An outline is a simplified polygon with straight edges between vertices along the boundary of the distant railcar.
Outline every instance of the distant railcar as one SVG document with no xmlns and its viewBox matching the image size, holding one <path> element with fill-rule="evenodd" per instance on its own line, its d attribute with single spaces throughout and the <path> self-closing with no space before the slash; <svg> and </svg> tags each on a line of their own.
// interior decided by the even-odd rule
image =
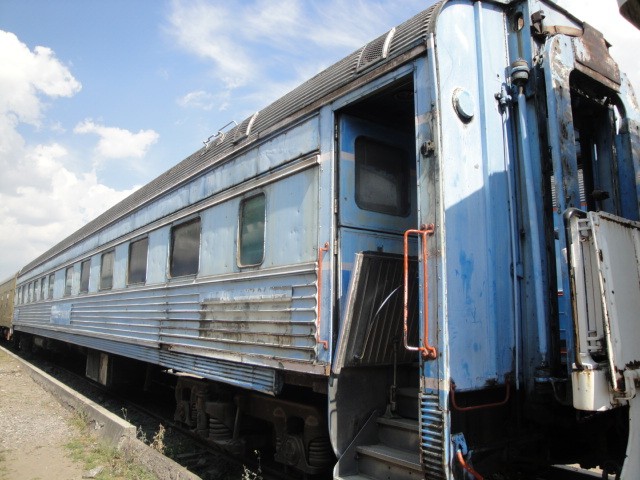
<svg viewBox="0 0 640 480">
<path fill-rule="evenodd" d="M 15 290 L 17 277 L 17 273 L 0 284 L 0 339 L 9 340 L 11 337 L 11 331 L 13 316 L 15 297 Z"/>
<path fill-rule="evenodd" d="M 548 0 L 442 1 L 371 42 L 227 132 L 212 137 L 204 147 L 24 267 L 18 275 L 14 329 L 18 335 L 69 342 L 87 349 L 87 374 L 106 384 L 117 375 L 124 358 L 140 361 L 176 372 L 176 417 L 230 452 L 262 450 L 265 457 L 309 475 L 333 471 L 334 478 L 468 478 L 517 478 L 555 463 L 577 463 L 640 479 L 639 403 L 635 396 L 640 355 L 639 302 L 639 114 L 632 88 L 612 57 L 601 33 Z"/>
</svg>

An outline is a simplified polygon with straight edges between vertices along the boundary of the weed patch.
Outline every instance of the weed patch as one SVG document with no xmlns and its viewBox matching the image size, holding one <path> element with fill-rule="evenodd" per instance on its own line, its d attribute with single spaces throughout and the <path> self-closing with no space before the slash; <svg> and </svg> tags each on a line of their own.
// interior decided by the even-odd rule
<svg viewBox="0 0 640 480">
<path fill-rule="evenodd" d="M 102 471 L 94 478 L 98 480 L 153 480 L 155 477 L 124 454 L 113 447 L 98 439 L 90 433 L 87 414 L 78 413 L 71 419 L 77 433 L 65 446 L 71 459 L 82 464 L 85 470 L 91 470 L 98 467 L 103 467 Z"/>
</svg>

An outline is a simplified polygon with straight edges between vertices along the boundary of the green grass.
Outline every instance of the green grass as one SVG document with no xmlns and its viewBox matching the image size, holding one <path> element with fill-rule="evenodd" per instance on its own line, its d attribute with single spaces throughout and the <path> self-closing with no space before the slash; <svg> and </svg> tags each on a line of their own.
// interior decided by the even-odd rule
<svg viewBox="0 0 640 480">
<path fill-rule="evenodd" d="M 77 433 L 65 446 L 71 459 L 83 465 L 83 470 L 90 470 L 102 465 L 103 469 L 95 478 L 99 480 L 154 480 L 155 476 L 148 472 L 121 452 L 92 435 L 88 427 L 87 416 L 83 413 L 77 413 L 71 421 Z"/>
</svg>

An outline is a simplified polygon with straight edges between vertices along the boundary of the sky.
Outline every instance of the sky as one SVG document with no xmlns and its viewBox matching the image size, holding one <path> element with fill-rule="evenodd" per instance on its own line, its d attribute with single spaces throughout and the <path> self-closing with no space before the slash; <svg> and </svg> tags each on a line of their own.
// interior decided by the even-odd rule
<svg viewBox="0 0 640 480">
<path fill-rule="evenodd" d="M 201 147 L 202 142 L 232 120 L 242 121 L 320 71 L 429 6 L 434 0 L 108 0 L 0 0 L 0 280 L 4 279 L 92 219 Z M 640 33 L 618 14 L 616 0 L 560 0 L 561 4 L 605 33 L 622 68 L 640 91 L 640 61 L 631 45 L 640 46 Z"/>
</svg>

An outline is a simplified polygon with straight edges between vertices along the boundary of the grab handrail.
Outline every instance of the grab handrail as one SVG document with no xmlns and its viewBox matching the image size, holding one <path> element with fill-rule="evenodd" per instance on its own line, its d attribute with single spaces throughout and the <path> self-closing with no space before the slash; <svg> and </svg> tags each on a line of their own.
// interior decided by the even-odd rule
<svg viewBox="0 0 640 480">
<path fill-rule="evenodd" d="M 433 234 L 435 230 L 434 224 L 422 226 L 421 230 L 411 229 L 404 232 L 404 295 L 403 318 L 403 332 L 404 348 L 409 351 L 420 351 L 424 357 L 434 359 L 437 355 L 437 349 L 429 344 L 428 287 L 427 240 L 427 236 Z M 409 281 L 409 236 L 413 234 L 419 235 L 421 238 L 423 277 L 423 346 L 412 346 L 408 345 L 408 341 Z"/>
<path fill-rule="evenodd" d="M 320 340 L 321 313 L 322 297 L 322 277 L 323 267 L 322 265 L 324 254 L 329 251 L 330 245 L 328 241 L 322 247 L 318 247 L 318 255 L 317 292 L 317 307 L 316 330 L 316 343 L 322 344 L 325 350 L 328 350 L 328 340 Z"/>
</svg>

